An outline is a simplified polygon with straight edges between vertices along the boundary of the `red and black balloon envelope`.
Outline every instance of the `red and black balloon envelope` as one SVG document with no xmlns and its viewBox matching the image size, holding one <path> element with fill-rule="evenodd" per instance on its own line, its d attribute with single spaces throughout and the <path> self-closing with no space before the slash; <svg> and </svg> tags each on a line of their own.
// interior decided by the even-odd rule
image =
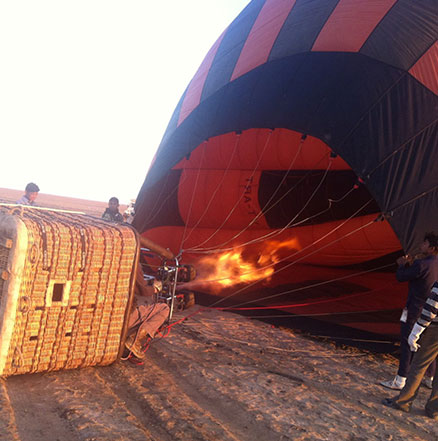
<svg viewBox="0 0 438 441">
<path fill-rule="evenodd" d="M 197 291 L 217 296 L 217 304 L 268 312 L 314 317 L 377 333 L 398 334 L 398 316 L 406 298 L 407 286 L 396 282 L 394 259 L 403 252 L 414 253 L 425 233 L 438 229 L 438 0 L 253 0 L 219 37 L 206 56 L 177 105 L 137 199 L 134 225 L 144 235 L 180 255 L 183 263 L 193 263 L 198 269 Z"/>
</svg>

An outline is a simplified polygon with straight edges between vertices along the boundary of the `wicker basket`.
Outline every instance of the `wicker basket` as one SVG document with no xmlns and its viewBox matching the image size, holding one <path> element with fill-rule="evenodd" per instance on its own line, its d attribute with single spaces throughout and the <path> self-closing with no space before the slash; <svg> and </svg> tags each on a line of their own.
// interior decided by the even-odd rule
<svg viewBox="0 0 438 441">
<path fill-rule="evenodd" d="M 136 233 L 129 225 L 111 223 L 85 215 L 20 206 L 4 207 L 0 208 L 0 375 L 5 376 L 17 374 L 110 364 L 118 358 L 125 330 L 126 316 L 131 304 L 138 247 Z"/>
</svg>

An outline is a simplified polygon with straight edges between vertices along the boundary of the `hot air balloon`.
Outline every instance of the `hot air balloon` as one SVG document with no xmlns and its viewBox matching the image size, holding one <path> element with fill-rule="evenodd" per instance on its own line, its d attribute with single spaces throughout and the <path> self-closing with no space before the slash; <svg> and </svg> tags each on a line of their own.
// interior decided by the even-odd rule
<svg viewBox="0 0 438 441">
<path fill-rule="evenodd" d="M 380 0 L 361 2 L 354 0 L 253 0 L 219 37 L 206 56 L 177 105 L 137 199 L 134 225 L 142 234 L 179 254 L 183 262 L 199 267 L 199 290 L 220 299 L 214 303 L 244 308 L 271 308 L 294 314 L 320 317 L 321 319 L 377 333 L 399 334 L 398 320 L 408 287 L 395 281 L 394 259 L 402 253 L 413 253 L 427 231 L 438 230 L 438 177 L 434 166 L 438 158 L 438 0 Z"/>
</svg>

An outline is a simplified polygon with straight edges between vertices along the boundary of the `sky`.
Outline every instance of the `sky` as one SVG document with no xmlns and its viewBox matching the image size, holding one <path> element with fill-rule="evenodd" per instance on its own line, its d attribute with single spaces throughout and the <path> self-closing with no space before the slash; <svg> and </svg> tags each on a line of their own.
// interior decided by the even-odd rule
<svg viewBox="0 0 438 441">
<path fill-rule="evenodd" d="M 0 188 L 23 189 L 28 182 L 36 182 L 43 193 L 101 201 L 117 196 L 122 204 L 136 198 L 174 109 L 188 84 L 210 48 L 223 31 L 249 2 L 249 0 L 74 0 L 2 0 L 0 4 L 0 139 L 1 158 Z"/>
</svg>

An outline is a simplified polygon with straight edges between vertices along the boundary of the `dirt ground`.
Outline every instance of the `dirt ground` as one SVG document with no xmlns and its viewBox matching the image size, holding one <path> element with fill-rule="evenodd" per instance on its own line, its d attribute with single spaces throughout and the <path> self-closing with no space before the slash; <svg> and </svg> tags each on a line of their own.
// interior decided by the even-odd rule
<svg viewBox="0 0 438 441">
<path fill-rule="evenodd" d="M 312 338 L 300 333 L 270 325 L 230 313 L 195 308 L 177 313 L 174 319 L 190 318 L 172 327 L 167 338 L 156 338 L 148 351 L 145 363 L 140 366 L 127 362 L 117 362 L 110 366 L 18 376 L 0 380 L 0 441 L 118 441 L 145 440 L 162 441 L 187 440 L 226 441 L 231 440 L 296 441 L 333 440 L 363 441 L 374 440 L 438 440 L 438 424 L 424 416 L 424 404 L 429 391 L 422 387 L 411 415 L 389 409 L 380 404 L 382 398 L 396 394 L 379 386 L 379 380 L 390 378 L 396 371 L 397 361 L 392 355 L 381 355 L 357 349 L 340 347 L 327 340 Z M 108 203 L 41 194 L 37 201 L 42 206 L 81 211 L 100 217 Z M 21 190 L 0 189 L 0 200 L 12 203 L 22 195 Z"/>
<path fill-rule="evenodd" d="M 145 363 L 139 366 L 126 361 L 117 362 L 110 366 L 10 377 L 0 382 L 0 439 L 13 441 L 136 440 L 172 441 L 177 440 L 264 440 L 268 441 L 305 440 L 347 440 L 351 441 L 388 440 L 438 440 L 438 424 L 424 416 L 424 404 L 429 391 L 422 387 L 411 415 L 389 409 L 380 404 L 382 398 L 395 395 L 379 386 L 378 381 L 392 375 L 396 369 L 396 359 L 389 355 L 380 355 L 352 348 L 338 347 L 333 343 L 312 338 L 290 330 L 279 328 L 230 313 L 201 309 L 196 306 L 173 316 L 175 320 L 190 316 L 187 320 L 173 326 L 168 337 L 156 339 L 149 349 Z"/>
</svg>

